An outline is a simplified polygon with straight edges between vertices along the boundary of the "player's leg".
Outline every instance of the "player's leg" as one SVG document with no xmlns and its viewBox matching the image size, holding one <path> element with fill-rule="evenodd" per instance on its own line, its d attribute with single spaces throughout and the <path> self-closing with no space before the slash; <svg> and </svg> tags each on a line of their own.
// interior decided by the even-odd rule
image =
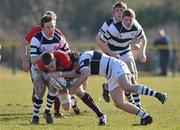
<svg viewBox="0 0 180 130">
<path fill-rule="evenodd" d="M 61 103 L 58 96 L 58 94 L 59 96 L 58 91 L 54 102 L 54 117 L 57 118 L 64 118 L 64 119 L 68 117 L 65 116 L 64 115 L 60 110 Z"/>
<path fill-rule="evenodd" d="M 167 95 L 165 93 L 157 92 L 148 87 L 144 85 L 136 84 L 131 84 L 129 75 L 125 74 L 122 74 L 122 75 L 118 77 L 118 81 L 120 85 L 120 86 L 123 90 L 128 92 L 141 94 L 155 97 L 163 104 L 165 104 L 165 103 L 167 99 Z"/>
<path fill-rule="evenodd" d="M 71 102 L 72 102 L 71 106 L 75 114 L 78 115 L 80 114 L 80 109 L 77 103 L 77 100 L 75 96 L 71 95 Z"/>
<path fill-rule="evenodd" d="M 138 79 L 137 80 L 138 76 L 137 78 L 138 75 L 136 66 L 134 58 L 132 53 L 131 51 L 127 53 L 123 55 L 122 55 L 120 59 L 125 62 L 129 69 L 132 75 L 131 80 L 131 82 L 132 84 L 137 83 Z M 140 98 L 139 94 L 132 93 L 126 92 L 125 93 L 126 97 L 128 101 L 128 102 L 132 103 L 141 108 Z"/>
<path fill-rule="evenodd" d="M 30 70 L 29 70 L 31 79 L 33 86 L 32 97 L 32 101 L 34 104 L 35 96 L 35 89 L 33 81 L 32 73 L 31 68 L 31 64 L 29 66 Z"/>
<path fill-rule="evenodd" d="M 53 118 L 52 118 L 50 110 L 53 104 L 57 94 L 57 89 L 55 88 L 50 84 L 49 85 L 48 76 L 49 75 L 45 74 L 43 75 L 47 85 L 48 87 L 48 91 L 49 89 L 47 96 L 46 106 L 45 111 L 43 115 L 46 120 L 47 123 L 49 124 L 53 123 Z"/>
<path fill-rule="evenodd" d="M 64 89 L 62 90 L 58 90 L 59 92 L 58 91 L 58 96 L 62 106 L 65 111 L 69 111 L 71 108 L 73 104 L 72 100 L 71 102 L 71 97 L 69 93 L 68 89 Z"/>
<path fill-rule="evenodd" d="M 102 86 L 103 95 L 102 93 L 103 98 L 106 102 L 110 102 L 110 95 L 108 89 L 108 83 L 103 83 Z"/>
<path fill-rule="evenodd" d="M 94 100 L 89 93 L 88 93 L 84 90 L 82 84 L 81 87 L 75 91 L 75 93 L 86 105 L 94 111 L 99 119 L 99 125 L 105 125 L 106 123 L 106 117 L 99 108 Z"/>
<path fill-rule="evenodd" d="M 124 95 L 124 91 L 119 87 L 115 87 L 111 90 L 110 91 L 111 97 L 116 107 L 125 111 L 131 114 L 133 114 L 138 116 L 142 119 L 141 120 L 140 124 L 142 125 L 146 125 L 152 123 L 153 120 L 151 116 L 145 111 L 139 108 L 133 104 L 130 103 L 125 101 L 124 98 L 125 100 Z"/>
<path fill-rule="evenodd" d="M 131 79 L 131 83 L 133 84 L 137 84 L 138 80 L 138 74 L 136 64 L 134 60 L 135 59 L 132 59 L 128 67 L 129 68 L 132 75 Z M 133 101 L 134 103 L 137 107 L 142 108 L 141 104 L 140 95 L 136 93 L 132 93 Z"/>
<path fill-rule="evenodd" d="M 36 77 L 34 80 L 35 93 L 34 106 L 34 115 L 32 120 L 32 124 L 39 124 L 39 111 L 43 102 L 43 98 L 46 88 L 45 84 L 42 79 L 41 77 Z"/>
</svg>

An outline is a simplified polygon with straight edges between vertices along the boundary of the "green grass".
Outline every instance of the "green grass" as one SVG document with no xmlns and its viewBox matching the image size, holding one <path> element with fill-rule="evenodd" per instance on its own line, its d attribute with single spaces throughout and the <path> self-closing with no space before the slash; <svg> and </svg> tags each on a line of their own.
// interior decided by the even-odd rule
<svg viewBox="0 0 180 130">
<path fill-rule="evenodd" d="M 162 105 L 159 101 L 154 98 L 145 96 L 141 96 L 143 106 L 154 118 L 153 124 L 147 126 L 143 126 L 133 125 L 139 123 L 139 118 L 124 112 L 114 107 L 113 102 L 105 103 L 102 98 L 101 93 L 102 95 L 101 84 L 105 81 L 103 78 L 95 77 L 90 77 L 89 82 L 88 90 L 96 101 L 99 106 L 103 112 L 107 115 L 108 120 L 108 124 L 105 126 L 98 126 L 98 119 L 94 113 L 78 99 L 78 103 L 82 111 L 80 115 L 74 115 L 73 111 L 66 112 L 62 111 L 69 118 L 65 119 L 54 119 L 54 125 L 47 125 L 42 117 L 42 114 L 44 110 L 46 101 L 44 99 L 43 107 L 41 110 L 40 121 L 40 125 L 35 126 L 30 124 L 33 114 L 33 109 L 31 99 L 32 86 L 29 75 L 23 72 L 19 72 L 14 76 L 12 76 L 10 70 L 0 67 L 0 130 L 56 130 L 180 130 L 180 108 L 179 110 L 180 103 L 180 82 L 179 77 L 171 78 L 173 77 L 140 77 L 139 82 L 151 87 L 156 90 L 163 91 L 168 93 L 169 97 L 168 101 L 166 105 Z"/>
</svg>

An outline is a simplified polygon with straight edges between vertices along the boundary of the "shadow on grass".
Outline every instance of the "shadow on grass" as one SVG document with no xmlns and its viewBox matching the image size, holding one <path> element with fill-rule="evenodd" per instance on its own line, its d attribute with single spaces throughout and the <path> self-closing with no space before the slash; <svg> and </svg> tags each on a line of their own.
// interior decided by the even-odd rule
<svg viewBox="0 0 180 130">
<path fill-rule="evenodd" d="M 37 125 L 33 125 L 31 122 L 32 116 L 33 118 L 33 113 L 0 113 L 0 122 L 2 122 L 6 124 L 8 123 L 9 124 L 14 124 L 14 122 L 17 122 L 18 125 L 25 126 L 42 126 L 46 125 L 61 126 L 59 125 L 63 126 L 61 125 L 66 126 L 67 124 L 67 123 L 64 124 L 63 122 L 59 123 L 56 121 L 55 120 L 54 124 L 48 124 L 41 122 L 43 123 L 39 122 L 41 123 Z M 90 111 L 84 110 L 83 109 L 79 115 L 74 114 L 74 112 L 67 113 L 66 117 L 67 116 L 69 118 L 73 118 L 77 116 L 79 117 L 87 115 L 91 114 L 90 113 Z M 67 119 L 63 119 L 59 118 L 57 119 L 56 117 L 56 120 L 65 120 Z M 72 125 L 73 127 L 73 124 L 68 124 L 70 126 Z M 44 113 L 40 113 L 41 116 Z M 82 124 L 79 124 L 79 126 L 82 126 Z M 55 119 L 54 116 L 53 118 Z"/>
<path fill-rule="evenodd" d="M 132 124 L 132 126 L 141 126 L 143 125 L 137 124 Z"/>
<path fill-rule="evenodd" d="M 31 115 L 32 117 L 33 113 L 11 113 L 1 114 L 0 112 L 0 122 L 6 122 L 16 120 L 20 120 L 18 119 L 23 120 L 25 119 L 26 120 L 30 118 Z"/>
</svg>

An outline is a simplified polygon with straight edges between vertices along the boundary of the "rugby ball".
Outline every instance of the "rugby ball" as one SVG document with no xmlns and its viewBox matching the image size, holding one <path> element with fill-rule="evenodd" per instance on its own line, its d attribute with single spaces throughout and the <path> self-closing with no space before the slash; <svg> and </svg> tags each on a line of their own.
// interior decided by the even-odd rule
<svg viewBox="0 0 180 130">
<path fill-rule="evenodd" d="M 66 79 L 62 77 L 50 77 L 50 83 L 52 87 L 54 87 L 59 90 L 62 90 L 68 87 L 68 85 Z"/>
</svg>

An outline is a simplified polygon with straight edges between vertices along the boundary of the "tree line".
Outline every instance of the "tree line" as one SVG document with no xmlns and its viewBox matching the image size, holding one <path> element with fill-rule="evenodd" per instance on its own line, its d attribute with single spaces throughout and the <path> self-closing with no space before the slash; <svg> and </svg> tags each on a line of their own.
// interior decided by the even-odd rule
<svg viewBox="0 0 180 130">
<path fill-rule="evenodd" d="M 0 41 L 17 41 L 21 39 L 34 25 L 39 23 L 40 18 L 45 11 L 49 10 L 53 10 L 57 14 L 58 18 L 57 26 L 62 29 L 65 34 L 72 40 L 81 39 L 90 39 L 94 38 L 97 32 L 103 21 L 112 16 L 112 5 L 115 1 L 103 0 L 88 0 L 90 1 L 82 0 L 55 0 L 51 1 L 41 0 L 1 0 L 0 9 L 1 14 L 0 21 Z M 152 3 L 148 6 L 140 7 L 139 5 L 135 6 L 135 2 L 126 2 L 131 8 L 135 8 L 135 13 L 136 11 L 138 21 L 142 24 L 144 28 L 155 27 L 160 26 L 160 25 L 173 22 L 180 26 L 178 21 L 180 21 L 180 4 L 179 0 L 175 0 L 171 1 L 167 0 L 164 0 L 162 4 L 156 6 L 156 5 Z M 139 0 L 141 3 L 141 5 L 145 5 L 142 2 L 147 2 Z"/>
</svg>

